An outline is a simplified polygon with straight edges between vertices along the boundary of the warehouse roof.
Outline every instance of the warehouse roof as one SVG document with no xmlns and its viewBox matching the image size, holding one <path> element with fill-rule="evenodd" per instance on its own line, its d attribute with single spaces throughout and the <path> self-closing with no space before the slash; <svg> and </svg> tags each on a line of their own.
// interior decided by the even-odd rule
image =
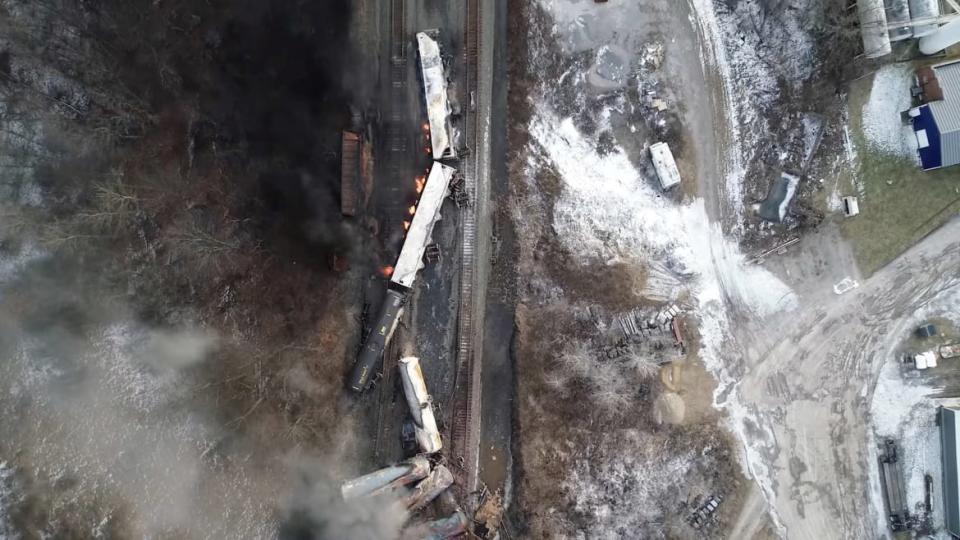
<svg viewBox="0 0 960 540">
<path fill-rule="evenodd" d="M 920 157 L 923 169 L 928 170 L 960 164 L 960 61 L 957 60 L 917 70 L 917 76 L 927 103 L 911 111 L 913 129 L 916 133 Z"/>
<path fill-rule="evenodd" d="M 960 536 L 960 473 L 960 463 L 958 463 L 958 448 L 960 444 L 958 437 L 957 421 L 959 411 L 952 408 L 941 407 L 939 411 L 941 448 L 942 476 L 945 526 L 950 533 L 956 536 Z"/>
<path fill-rule="evenodd" d="M 937 125 L 940 135 L 941 157 L 942 166 L 960 164 L 960 62 L 955 61 L 950 63 L 934 66 L 934 72 L 944 95 L 942 100 L 931 102 L 929 106 Z"/>
</svg>

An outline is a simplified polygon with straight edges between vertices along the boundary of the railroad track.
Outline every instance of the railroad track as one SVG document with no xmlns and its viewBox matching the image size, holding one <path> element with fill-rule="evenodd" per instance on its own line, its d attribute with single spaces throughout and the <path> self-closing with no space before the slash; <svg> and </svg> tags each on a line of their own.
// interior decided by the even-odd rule
<svg viewBox="0 0 960 540">
<path fill-rule="evenodd" d="M 460 303 L 458 329 L 456 384 L 454 396 L 455 403 L 451 431 L 452 454 L 460 466 L 456 467 L 456 481 L 462 500 L 474 490 L 477 474 L 476 470 L 478 443 L 473 424 L 479 402 L 476 376 L 477 366 L 474 351 L 475 330 L 474 325 L 474 306 L 475 265 L 477 217 L 475 207 L 477 191 L 477 180 L 476 153 L 472 153 L 462 160 L 461 166 L 464 179 L 464 188 L 471 203 L 462 208 Z M 466 0 L 467 8 L 463 60 L 466 78 L 466 102 L 472 101 L 470 97 L 478 91 L 478 63 L 480 48 L 480 0 Z M 476 119 L 476 111 L 470 111 L 464 116 L 466 147 L 475 151 L 479 125 Z"/>
</svg>

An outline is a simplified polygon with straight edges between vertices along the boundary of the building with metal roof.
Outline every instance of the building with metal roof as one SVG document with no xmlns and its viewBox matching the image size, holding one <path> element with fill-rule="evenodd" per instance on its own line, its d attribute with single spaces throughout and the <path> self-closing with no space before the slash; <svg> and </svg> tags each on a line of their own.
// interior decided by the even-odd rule
<svg viewBox="0 0 960 540">
<path fill-rule="evenodd" d="M 955 537 L 960 536 L 960 474 L 958 474 L 959 464 L 958 445 L 958 417 L 960 417 L 960 410 L 941 406 L 938 411 L 940 430 L 944 514 L 945 528 Z"/>
<path fill-rule="evenodd" d="M 916 75 L 921 97 L 925 104 L 910 110 L 911 120 L 918 144 L 918 150 L 923 170 L 930 170 L 960 164 L 960 60 L 918 69 Z"/>
</svg>

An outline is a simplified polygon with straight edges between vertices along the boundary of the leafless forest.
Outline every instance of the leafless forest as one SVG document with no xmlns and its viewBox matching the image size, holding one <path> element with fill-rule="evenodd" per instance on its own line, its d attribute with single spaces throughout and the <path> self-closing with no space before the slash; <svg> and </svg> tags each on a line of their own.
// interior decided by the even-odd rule
<svg viewBox="0 0 960 540">
<path fill-rule="evenodd" d="M 349 521 L 348 511 L 317 515 L 303 509 L 336 506 L 322 478 L 353 445 L 349 410 L 339 403 L 346 342 L 354 320 L 355 272 L 332 264 L 334 257 L 360 259 L 351 230 L 340 222 L 333 180 L 338 174 L 339 130 L 347 120 L 349 2 L 133 0 L 1 0 L 0 5 L 0 313 L 0 411 L 2 480 L 18 494 L 9 503 L 11 522 L 29 538 L 205 535 L 246 538 L 270 531 L 294 513 L 306 527 L 321 527 L 334 516 Z"/>
</svg>

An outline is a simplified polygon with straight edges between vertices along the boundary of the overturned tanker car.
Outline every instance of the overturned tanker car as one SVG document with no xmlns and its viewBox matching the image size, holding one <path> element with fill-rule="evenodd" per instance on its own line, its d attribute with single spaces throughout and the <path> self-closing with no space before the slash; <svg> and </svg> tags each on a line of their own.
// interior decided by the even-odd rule
<svg viewBox="0 0 960 540">
<path fill-rule="evenodd" d="M 427 112 L 431 143 L 431 150 L 434 160 L 454 160 L 458 157 L 455 147 L 451 117 L 453 110 L 448 92 L 447 75 L 443 64 L 437 31 L 427 31 L 416 34 L 425 102 Z"/>
<path fill-rule="evenodd" d="M 372 328 L 364 340 L 356 363 L 348 381 L 348 387 L 355 392 L 361 392 L 366 389 L 402 314 L 407 295 L 414 285 L 417 273 L 423 266 L 423 259 L 427 246 L 432 242 L 432 233 L 436 223 L 441 219 L 441 207 L 449 192 L 451 180 L 457 173 L 457 169 L 435 161 L 432 167 L 423 190 L 394 269 L 384 303 Z"/>
</svg>

